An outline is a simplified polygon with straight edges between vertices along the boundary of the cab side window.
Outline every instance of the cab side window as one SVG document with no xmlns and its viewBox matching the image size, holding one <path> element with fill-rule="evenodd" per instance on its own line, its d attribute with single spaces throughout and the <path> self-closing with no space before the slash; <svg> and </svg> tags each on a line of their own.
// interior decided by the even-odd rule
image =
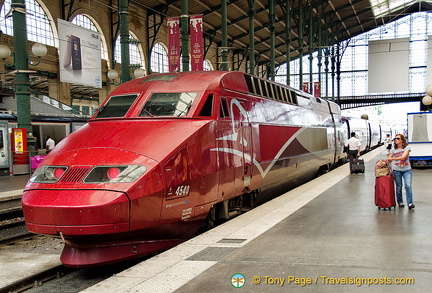
<svg viewBox="0 0 432 293">
<path fill-rule="evenodd" d="M 220 106 L 219 117 L 222 118 L 229 118 L 228 104 L 226 99 L 225 98 L 221 98 L 220 101 Z"/>
<path fill-rule="evenodd" d="M 203 106 L 198 116 L 205 117 L 210 117 L 212 116 L 213 102 L 213 94 L 209 94 L 206 100 L 206 101 Z"/>
</svg>

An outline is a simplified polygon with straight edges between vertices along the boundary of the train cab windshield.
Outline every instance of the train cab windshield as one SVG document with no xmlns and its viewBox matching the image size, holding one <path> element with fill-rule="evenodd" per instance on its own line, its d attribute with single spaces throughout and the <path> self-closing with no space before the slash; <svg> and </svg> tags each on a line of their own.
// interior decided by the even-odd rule
<svg viewBox="0 0 432 293">
<path fill-rule="evenodd" d="M 138 94 L 132 94 L 134 95 L 112 96 L 106 104 L 100 108 L 95 118 L 103 118 L 120 117 L 124 117 L 131 106 L 137 98 Z"/>
<path fill-rule="evenodd" d="M 141 117 L 146 116 L 170 116 L 179 117 L 187 115 L 198 93 L 194 92 L 182 92 L 178 93 L 153 93 L 149 99 L 145 104 L 139 116 Z"/>
</svg>

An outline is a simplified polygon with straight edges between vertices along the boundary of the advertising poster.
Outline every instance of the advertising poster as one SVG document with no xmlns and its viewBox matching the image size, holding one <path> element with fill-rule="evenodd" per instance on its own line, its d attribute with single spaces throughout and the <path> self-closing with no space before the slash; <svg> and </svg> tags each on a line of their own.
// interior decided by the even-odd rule
<svg viewBox="0 0 432 293">
<path fill-rule="evenodd" d="M 190 34 L 191 56 L 191 71 L 203 71 L 203 57 L 204 53 L 203 46 L 202 20 L 202 15 L 197 15 L 193 16 L 190 16 Z"/>
<path fill-rule="evenodd" d="M 59 37 L 59 53 L 60 81 L 62 82 L 73 83 L 98 88 L 102 88 L 101 67 L 101 39 L 99 33 L 76 25 L 60 19 L 58 19 Z"/>
<path fill-rule="evenodd" d="M 26 140 L 26 129 L 22 128 L 13 128 L 13 151 L 17 154 L 22 154 L 25 152 L 23 151 L 27 151 Z"/>
<path fill-rule="evenodd" d="M 169 68 L 169 72 L 176 72 L 180 71 L 180 30 L 179 17 L 174 17 L 172 18 L 168 18 L 167 22 L 168 36 L 168 54 Z"/>
</svg>

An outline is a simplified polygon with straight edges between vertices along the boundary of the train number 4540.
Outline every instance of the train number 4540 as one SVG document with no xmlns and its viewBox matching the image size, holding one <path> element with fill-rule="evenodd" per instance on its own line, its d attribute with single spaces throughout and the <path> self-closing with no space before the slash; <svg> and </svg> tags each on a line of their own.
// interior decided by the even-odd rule
<svg viewBox="0 0 432 293">
<path fill-rule="evenodd" d="M 178 187 L 175 193 L 177 196 L 186 195 L 188 195 L 190 190 L 190 186 L 189 185 L 186 185 L 182 186 L 178 186 Z"/>
</svg>

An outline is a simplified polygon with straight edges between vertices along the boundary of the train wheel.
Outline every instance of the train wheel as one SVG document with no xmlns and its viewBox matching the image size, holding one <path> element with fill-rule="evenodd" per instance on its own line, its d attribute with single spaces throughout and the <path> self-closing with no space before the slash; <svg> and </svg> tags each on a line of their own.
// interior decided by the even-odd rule
<svg viewBox="0 0 432 293">
<path fill-rule="evenodd" d="M 198 234 L 200 234 L 209 230 L 215 227 L 216 225 L 216 210 L 215 206 L 212 206 L 206 218 L 202 223 L 198 231 Z"/>
<path fill-rule="evenodd" d="M 319 168 L 317 174 L 316 178 L 317 177 L 321 176 L 329 172 L 330 168 L 329 165 L 324 165 L 320 167 Z"/>
</svg>

